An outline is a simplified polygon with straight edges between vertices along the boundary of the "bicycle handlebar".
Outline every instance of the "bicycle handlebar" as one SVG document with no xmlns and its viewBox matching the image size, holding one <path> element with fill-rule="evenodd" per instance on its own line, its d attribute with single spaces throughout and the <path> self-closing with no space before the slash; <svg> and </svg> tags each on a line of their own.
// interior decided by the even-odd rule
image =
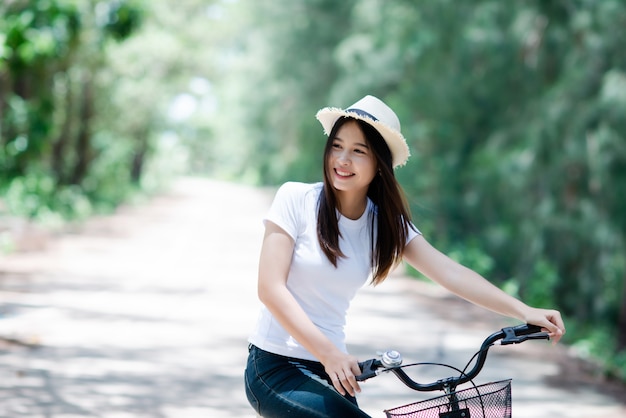
<svg viewBox="0 0 626 418">
<path fill-rule="evenodd" d="M 382 372 L 388 371 L 394 373 L 405 385 L 414 390 L 421 391 L 453 390 L 459 385 L 471 381 L 477 376 L 484 366 L 489 348 L 500 341 L 499 345 L 505 345 L 518 344 L 528 340 L 543 339 L 549 339 L 548 333 L 541 331 L 541 327 L 528 324 L 523 324 L 513 327 L 505 327 L 487 337 L 483 342 L 478 352 L 476 361 L 472 369 L 468 372 L 456 377 L 452 377 L 425 384 L 419 383 L 410 378 L 402 369 L 397 359 L 401 357 L 399 353 L 392 351 L 384 354 L 391 353 L 391 357 L 395 358 L 396 361 L 392 363 L 378 359 L 372 359 L 359 363 L 362 374 L 355 377 L 359 381 L 364 381 L 376 376 Z M 385 354 L 382 359 L 385 360 Z"/>
</svg>

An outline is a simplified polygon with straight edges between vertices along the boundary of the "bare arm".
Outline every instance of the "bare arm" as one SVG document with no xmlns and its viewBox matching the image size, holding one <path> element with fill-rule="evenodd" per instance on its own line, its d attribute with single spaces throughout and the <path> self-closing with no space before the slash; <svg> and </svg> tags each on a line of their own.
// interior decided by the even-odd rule
<svg viewBox="0 0 626 418">
<path fill-rule="evenodd" d="M 312 322 L 287 288 L 286 284 L 294 248 L 294 241 L 285 231 L 275 224 L 267 221 L 259 263 L 258 288 L 258 294 L 261 301 L 279 322 L 289 333 L 324 365 L 326 371 L 331 378 L 336 389 L 343 395 L 346 391 L 354 396 L 355 391 L 361 390 L 354 376 L 360 373 L 356 359 L 340 351 Z"/>
<path fill-rule="evenodd" d="M 554 342 L 558 342 L 565 332 L 565 328 L 560 313 L 555 310 L 541 309 L 530 307 L 492 284 L 477 273 L 459 264 L 440 252 L 429 244 L 422 235 L 412 239 L 405 249 L 404 258 L 408 263 L 423 274 L 455 294 L 475 304 L 500 314 L 542 327 L 548 331 Z"/>
</svg>

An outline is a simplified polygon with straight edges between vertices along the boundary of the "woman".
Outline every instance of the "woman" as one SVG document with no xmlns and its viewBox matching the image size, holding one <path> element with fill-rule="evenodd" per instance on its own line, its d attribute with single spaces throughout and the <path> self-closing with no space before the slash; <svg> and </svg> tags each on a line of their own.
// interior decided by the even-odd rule
<svg viewBox="0 0 626 418">
<path fill-rule="evenodd" d="M 343 330 L 350 300 L 370 276 L 374 285 L 382 282 L 393 268 L 402 260 L 458 296 L 492 311 L 543 327 L 556 342 L 566 332 L 559 311 L 533 308 L 505 293 L 471 270 L 458 264 L 432 247 L 414 226 L 402 190 L 394 176 L 394 168 L 405 164 L 410 154 L 396 115 L 385 103 L 372 96 L 366 96 L 346 110 L 327 108 L 320 110 L 316 116 L 323 126 L 328 138 L 324 153 L 324 182 L 315 184 L 286 183 L 279 189 L 265 221 L 265 231 L 259 263 L 258 294 L 264 306 L 256 328 L 250 337 L 249 356 L 245 374 L 246 394 L 255 411 L 264 417 L 368 417 L 358 408 L 355 396 L 361 390 L 355 378 L 360 372 L 357 360 L 347 352 Z"/>
</svg>

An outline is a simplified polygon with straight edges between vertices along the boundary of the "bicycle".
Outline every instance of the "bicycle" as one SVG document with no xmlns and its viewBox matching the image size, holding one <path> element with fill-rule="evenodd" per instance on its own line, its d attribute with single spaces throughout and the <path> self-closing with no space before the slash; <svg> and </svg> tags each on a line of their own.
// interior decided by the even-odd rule
<svg viewBox="0 0 626 418">
<path fill-rule="evenodd" d="M 463 370 L 446 364 L 436 363 L 415 363 L 402 365 L 402 355 L 394 350 L 385 351 L 380 357 L 358 363 L 363 373 L 357 377 L 357 381 L 364 381 L 384 373 L 392 373 L 409 388 L 422 392 L 444 391 L 444 395 L 390 409 L 384 411 L 387 417 L 420 418 L 510 418 L 512 409 L 511 392 L 511 379 L 497 381 L 476 385 L 473 380 L 481 371 L 485 363 L 489 349 L 495 345 L 509 345 L 522 343 L 528 340 L 549 339 L 549 335 L 536 326 L 525 324 L 512 327 L 505 327 L 487 337 L 482 343 L 480 348 L 471 358 Z M 454 370 L 460 374 L 424 384 L 416 382 L 402 369 L 422 365 L 433 365 L 446 367 Z M 471 387 L 460 390 L 456 388 L 466 383 L 471 383 Z M 476 358 L 473 368 L 469 372 L 465 371 Z"/>
</svg>

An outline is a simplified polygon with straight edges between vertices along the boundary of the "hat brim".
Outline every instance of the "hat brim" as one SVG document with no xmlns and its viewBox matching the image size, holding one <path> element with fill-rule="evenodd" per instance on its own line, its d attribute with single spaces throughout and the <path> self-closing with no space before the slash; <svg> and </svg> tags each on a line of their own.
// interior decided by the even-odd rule
<svg viewBox="0 0 626 418">
<path fill-rule="evenodd" d="M 317 112 L 316 117 L 323 127 L 325 135 L 329 135 L 338 119 L 343 116 L 361 120 L 373 126 L 382 136 L 390 150 L 392 157 L 392 162 L 393 168 L 405 165 L 410 155 L 410 151 L 405 138 L 399 131 L 389 126 L 383 122 L 373 119 L 355 112 L 351 112 L 340 108 L 327 107 L 322 109 Z"/>
</svg>

